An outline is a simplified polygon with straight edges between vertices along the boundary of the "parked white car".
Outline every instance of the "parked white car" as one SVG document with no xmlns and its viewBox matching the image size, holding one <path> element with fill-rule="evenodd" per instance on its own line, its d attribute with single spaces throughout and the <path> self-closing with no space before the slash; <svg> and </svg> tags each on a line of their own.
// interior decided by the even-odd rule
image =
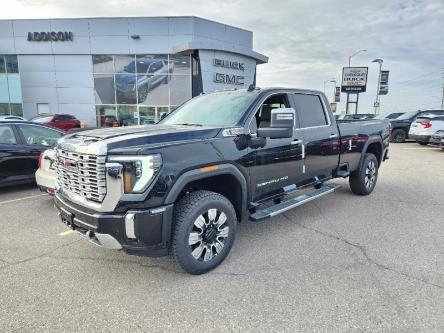
<svg viewBox="0 0 444 333">
<path fill-rule="evenodd" d="M 35 175 L 37 185 L 41 191 L 49 194 L 54 196 L 56 173 L 55 175 L 54 163 L 55 153 L 53 149 L 47 149 L 40 155 L 39 159 L 38 168 Z"/>
<path fill-rule="evenodd" d="M 419 144 L 424 145 L 428 144 L 431 136 L 440 130 L 444 130 L 444 116 L 431 114 L 430 115 L 426 115 L 418 117 L 415 121 L 413 121 L 410 127 L 409 134 L 409 138 L 413 139 Z"/>
</svg>

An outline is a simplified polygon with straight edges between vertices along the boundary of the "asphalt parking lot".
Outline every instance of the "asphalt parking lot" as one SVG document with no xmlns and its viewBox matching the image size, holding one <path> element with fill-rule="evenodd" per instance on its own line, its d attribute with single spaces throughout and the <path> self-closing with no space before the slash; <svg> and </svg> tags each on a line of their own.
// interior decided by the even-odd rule
<svg viewBox="0 0 444 333">
<path fill-rule="evenodd" d="M 50 198 L 31 186 L 0 189 L 0 332 L 101 331 L 111 332 L 134 331 L 154 332 L 161 331 L 317 331 L 326 332 L 339 331 L 444 332 L 444 151 L 411 143 L 391 145 L 390 160 L 383 165 L 375 191 L 370 197 L 358 197 L 351 193 L 346 180 L 334 180 L 344 186 L 337 192 L 262 223 L 245 222 L 241 225 L 231 255 L 215 270 L 203 276 L 192 276 L 179 272 L 170 258 L 151 258 L 137 257 L 95 247 L 60 223 Z"/>
</svg>

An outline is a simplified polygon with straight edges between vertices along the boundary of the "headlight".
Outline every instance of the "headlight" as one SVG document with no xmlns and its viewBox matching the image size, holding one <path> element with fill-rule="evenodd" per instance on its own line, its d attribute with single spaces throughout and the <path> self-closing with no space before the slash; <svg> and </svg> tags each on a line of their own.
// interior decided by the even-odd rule
<svg viewBox="0 0 444 333">
<path fill-rule="evenodd" d="M 116 162 L 122 165 L 122 169 L 124 186 L 124 193 L 141 193 L 146 189 L 161 166 L 162 162 L 160 154 L 154 154 L 156 155 L 140 156 L 113 156 L 109 157 L 109 162 Z"/>
</svg>

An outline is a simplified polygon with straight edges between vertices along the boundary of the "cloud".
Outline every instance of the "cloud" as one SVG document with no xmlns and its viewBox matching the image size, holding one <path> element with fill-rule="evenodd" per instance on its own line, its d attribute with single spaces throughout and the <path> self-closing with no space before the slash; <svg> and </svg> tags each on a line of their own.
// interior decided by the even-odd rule
<svg viewBox="0 0 444 333">
<path fill-rule="evenodd" d="M 290 86 L 323 90 L 325 80 L 340 79 L 342 67 L 347 64 L 349 55 L 360 49 L 368 49 L 351 60 L 353 65 L 369 67 L 368 92 L 360 95 L 360 112 L 371 111 L 376 92 L 378 65 L 370 62 L 375 58 L 384 58 L 383 68 L 390 70 L 390 94 L 382 97 L 382 111 L 398 110 L 403 111 L 414 110 L 421 106 L 437 108 L 440 104 L 442 78 L 441 73 L 444 67 L 444 4 L 442 0 L 377 0 L 369 1 L 347 0 L 307 0 L 303 1 L 289 0 L 273 1 L 265 0 L 247 1 L 233 0 L 215 1 L 127 0 L 96 1 L 86 0 L 10 0 L 0 14 L 0 18 L 127 16 L 158 16 L 195 15 L 244 28 L 254 32 L 254 49 L 270 57 L 269 64 L 258 66 L 257 82 L 262 86 Z M 333 85 L 327 82 L 328 96 L 333 96 Z M 341 103 L 339 109 L 345 109 L 345 103 Z"/>
</svg>

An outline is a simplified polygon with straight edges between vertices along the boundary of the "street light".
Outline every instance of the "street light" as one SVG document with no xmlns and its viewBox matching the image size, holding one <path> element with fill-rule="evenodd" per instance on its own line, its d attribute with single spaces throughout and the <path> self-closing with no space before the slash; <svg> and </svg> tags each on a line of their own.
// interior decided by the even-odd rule
<svg viewBox="0 0 444 333">
<path fill-rule="evenodd" d="M 375 59 L 371 62 L 379 63 L 379 72 L 377 88 L 375 101 L 374 106 L 375 110 L 375 114 L 377 114 L 380 107 L 380 97 L 379 93 L 381 76 L 381 72 L 382 68 L 383 60 L 378 58 L 379 59 Z"/>
<path fill-rule="evenodd" d="M 366 49 L 362 49 L 357 51 L 356 52 L 349 56 L 349 60 L 348 65 L 350 68 L 351 64 L 351 58 L 362 52 L 367 52 L 367 50 Z"/>
</svg>

